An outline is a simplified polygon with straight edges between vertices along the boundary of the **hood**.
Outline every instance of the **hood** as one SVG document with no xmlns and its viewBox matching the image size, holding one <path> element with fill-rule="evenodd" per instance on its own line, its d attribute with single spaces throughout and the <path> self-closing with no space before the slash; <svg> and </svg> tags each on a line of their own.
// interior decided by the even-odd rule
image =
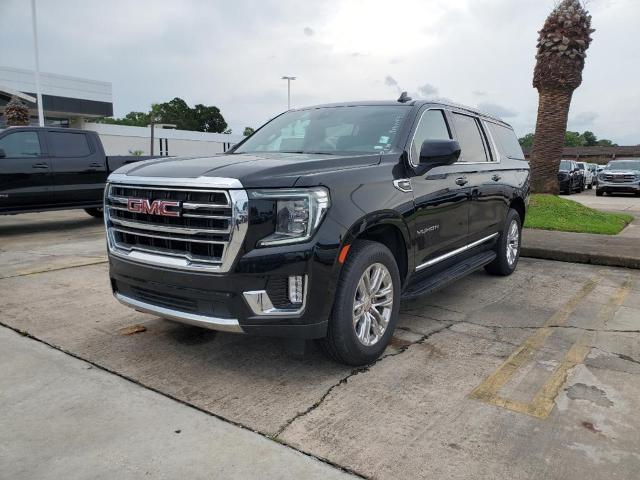
<svg viewBox="0 0 640 480">
<path fill-rule="evenodd" d="M 130 176 L 160 178 L 164 177 L 173 179 L 178 178 L 216 177 L 233 178 L 239 180 L 245 188 L 284 188 L 293 187 L 300 176 L 331 171 L 353 169 L 379 163 L 380 154 L 355 155 L 357 156 L 309 154 L 261 153 L 259 154 L 224 154 L 208 157 L 172 157 L 158 158 L 126 165 L 113 172 Z"/>
</svg>

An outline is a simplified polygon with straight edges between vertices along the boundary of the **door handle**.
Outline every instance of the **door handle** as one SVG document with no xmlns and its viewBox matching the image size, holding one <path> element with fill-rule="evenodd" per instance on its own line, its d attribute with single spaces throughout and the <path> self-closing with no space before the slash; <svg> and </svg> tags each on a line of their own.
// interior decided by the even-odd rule
<svg viewBox="0 0 640 480">
<path fill-rule="evenodd" d="M 48 164 L 44 163 L 37 163 L 32 165 L 32 168 L 43 169 L 47 169 L 49 168 Z"/>
<path fill-rule="evenodd" d="M 468 179 L 465 177 L 460 177 L 456 179 L 455 182 L 457 185 L 462 186 L 466 185 L 468 183 Z"/>
<path fill-rule="evenodd" d="M 497 181 L 501 180 L 501 176 L 499 174 L 495 174 L 491 177 L 492 179 L 492 180 L 497 182 Z"/>
<path fill-rule="evenodd" d="M 90 166 L 92 168 L 101 168 L 103 165 L 99 163 L 95 162 L 93 163 L 91 163 Z"/>
</svg>

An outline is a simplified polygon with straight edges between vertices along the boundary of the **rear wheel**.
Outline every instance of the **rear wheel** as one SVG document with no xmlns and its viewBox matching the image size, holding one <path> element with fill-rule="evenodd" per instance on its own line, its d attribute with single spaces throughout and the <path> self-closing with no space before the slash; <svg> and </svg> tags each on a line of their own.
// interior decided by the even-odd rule
<svg viewBox="0 0 640 480">
<path fill-rule="evenodd" d="M 86 213 L 93 217 L 98 218 L 103 218 L 103 208 L 99 207 L 97 208 L 92 208 L 84 209 Z"/>
<path fill-rule="evenodd" d="M 511 274 L 515 271 L 519 259 L 521 242 L 521 230 L 522 226 L 520 216 L 516 210 L 510 209 L 505 220 L 505 224 L 496 246 L 496 252 L 497 256 L 495 260 L 485 266 L 485 270 L 489 273 L 494 275 L 507 276 Z"/>
<path fill-rule="evenodd" d="M 370 364 L 382 354 L 389 342 L 396 325 L 400 307 L 400 275 L 394 256 L 386 246 L 373 241 L 361 240 L 352 245 L 337 286 L 334 303 L 328 328 L 327 336 L 319 341 L 320 346 L 329 357 L 339 362 L 356 366 Z"/>
</svg>

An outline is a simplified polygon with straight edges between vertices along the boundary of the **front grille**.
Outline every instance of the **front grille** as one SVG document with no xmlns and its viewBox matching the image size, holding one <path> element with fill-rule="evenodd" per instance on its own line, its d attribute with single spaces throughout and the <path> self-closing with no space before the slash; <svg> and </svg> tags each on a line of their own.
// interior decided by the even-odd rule
<svg viewBox="0 0 640 480">
<path fill-rule="evenodd" d="M 105 215 L 111 252 L 129 256 L 134 260 L 189 269 L 227 271 L 235 256 L 243 239 L 246 226 L 246 193 L 241 190 L 215 190 L 195 188 L 168 188 L 152 185 L 135 185 L 111 184 L 105 197 Z M 164 211 L 160 211 L 160 201 L 173 202 Z M 130 207 L 133 199 L 139 209 Z M 141 201 L 145 206 L 140 209 Z"/>
<path fill-rule="evenodd" d="M 618 174 L 604 173 L 603 176 L 603 180 L 613 183 L 633 183 L 636 179 L 635 174 Z"/>
</svg>

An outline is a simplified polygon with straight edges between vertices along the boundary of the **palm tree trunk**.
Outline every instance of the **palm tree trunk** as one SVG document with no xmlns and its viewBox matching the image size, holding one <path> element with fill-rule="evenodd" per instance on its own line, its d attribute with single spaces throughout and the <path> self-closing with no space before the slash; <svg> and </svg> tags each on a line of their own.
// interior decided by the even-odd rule
<svg viewBox="0 0 640 480">
<path fill-rule="evenodd" d="M 569 109 L 573 91 L 572 89 L 552 89 L 544 88 L 539 90 L 539 102 L 536 127 L 530 162 L 531 172 L 531 188 L 534 193 L 543 193 L 558 194 L 559 190 L 558 177 L 558 171 L 563 149 Z"/>
</svg>

